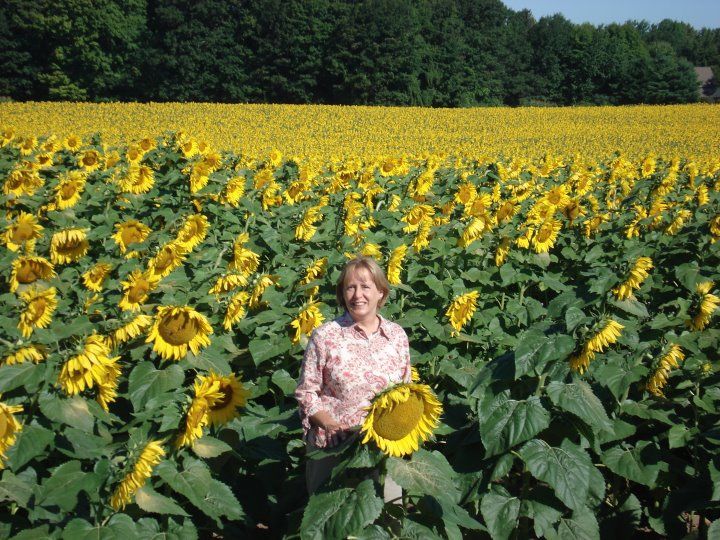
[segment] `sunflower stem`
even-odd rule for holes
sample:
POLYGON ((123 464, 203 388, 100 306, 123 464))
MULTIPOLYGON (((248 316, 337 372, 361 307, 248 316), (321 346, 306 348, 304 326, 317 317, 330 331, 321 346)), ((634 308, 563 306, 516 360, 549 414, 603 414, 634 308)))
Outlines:
POLYGON ((534 396, 540 396, 545 386, 545 381, 547 377, 547 373, 543 373, 539 378, 538 381, 538 385, 535 392, 534 396))

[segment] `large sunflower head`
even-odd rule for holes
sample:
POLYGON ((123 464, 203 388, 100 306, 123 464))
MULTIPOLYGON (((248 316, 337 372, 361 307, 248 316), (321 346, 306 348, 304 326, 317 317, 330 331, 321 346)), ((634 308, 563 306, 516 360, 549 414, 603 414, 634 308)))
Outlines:
POLYGON ((88 270, 82 274, 83 282, 88 289, 95 292, 99 292, 102 290, 103 284, 113 267, 108 263, 98 262, 88 270))
POLYGON ((71 171, 65 178, 61 180, 56 188, 55 200, 54 202, 56 207, 61 210, 73 207, 79 201, 85 186, 86 180, 85 176, 80 171, 71 171))
POLYGON ((100 166, 100 155, 98 151, 93 149, 89 149, 82 153, 78 160, 78 165, 86 171, 93 171, 100 166))
POLYGON ((148 262, 148 272, 158 280, 165 277, 182 264, 188 252, 185 246, 176 242, 172 242, 162 246, 156 255, 148 262))
POLYGON ((219 396, 208 401, 209 408, 208 412, 210 423, 215 426, 224 425, 233 419, 238 416, 237 408, 245 406, 249 392, 243 388, 240 382, 233 373, 228 376, 223 376, 210 372, 207 377, 201 376, 197 377, 202 381, 210 383, 217 383, 218 387, 219 396))
POLYGON ((6 458, 5 452, 15 443, 17 433, 22 430, 22 425, 14 415, 23 411, 22 405, 9 405, 0 401, 0 470, 4 467, 3 459, 6 458))
POLYGON ((150 167, 143 165, 131 164, 124 178, 119 181, 119 185, 122 191, 126 193, 139 194, 147 193, 154 185, 154 171, 150 167))
POLYGON ((36 239, 41 238, 43 228, 39 223, 37 217, 32 214, 21 211, 13 222, 6 227, 4 235, 6 246, 13 251, 18 251, 23 245, 27 245, 28 249, 32 250, 36 239))
POLYGON ((433 430, 437 428, 443 407, 429 386, 416 383, 401 383, 376 396, 369 408, 361 429, 365 435, 362 441, 365 444, 372 440, 376 443, 379 449, 388 455, 398 457, 410 454, 418 449, 420 444, 429 439, 433 430))
POLYGON ((38 188, 39 188, 45 183, 39 175, 37 171, 29 167, 21 167, 13 170, 8 174, 3 186, 3 193, 6 195, 13 195, 19 197, 25 195, 32 196, 38 188))
POLYGON ((177 236, 177 242, 190 251, 205 239, 209 226, 207 217, 201 214, 193 214, 186 219, 177 236))
POLYGON ((124 294, 118 306, 123 310, 129 310, 134 311, 139 310, 141 305, 146 301, 150 292, 154 290, 160 280, 150 273, 135 269, 131 273, 126 280, 121 282, 123 288, 124 294))
POLYGON ((186 356, 188 348, 197 355, 202 347, 207 347, 210 343, 209 334, 214 332, 206 317, 189 306, 160 306, 151 330, 146 342, 153 342, 153 350, 165 360, 180 360, 186 356))
POLYGON ((51 260, 54 264, 66 264, 76 261, 85 255, 89 248, 86 232, 84 229, 76 228, 72 228, 59 231, 53 235, 50 246, 51 260))
POLYGON ((118 246, 122 254, 125 254, 130 244, 139 243, 146 240, 151 231, 150 227, 135 219, 133 219, 120 223, 116 223, 115 226, 116 231, 112 238, 118 246))
POLYGON ((46 280, 56 276, 53 265, 43 257, 35 256, 21 256, 14 260, 12 264, 12 270, 10 280, 10 291, 15 292, 19 285, 29 285, 34 283, 39 280, 46 280))
POLYGON ((20 315, 20 319, 18 325, 23 337, 27 338, 31 336, 35 328, 45 328, 51 323, 53 314, 57 306, 56 289, 53 287, 43 290, 32 287, 20 294, 20 298, 23 304, 23 310, 20 315))

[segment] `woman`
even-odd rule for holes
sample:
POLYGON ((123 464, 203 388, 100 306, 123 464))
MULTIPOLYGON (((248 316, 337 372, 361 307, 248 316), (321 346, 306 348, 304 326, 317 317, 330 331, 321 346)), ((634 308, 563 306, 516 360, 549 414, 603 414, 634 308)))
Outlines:
MULTIPOLYGON (((389 294, 389 284, 384 273, 375 260, 369 257, 358 257, 348 262, 340 274, 336 287, 337 301, 345 311, 342 316, 315 329, 306 349, 296 394, 308 450, 335 447, 347 437, 350 429, 361 424, 366 415, 365 407, 369 406, 374 396, 389 386, 401 382, 411 382, 411 373, 408 338, 401 326, 382 317, 379 313, 389 294)), ((316 460, 309 460, 307 464, 307 485, 310 494, 329 476, 338 459, 332 456, 316 460)), ((385 501, 400 498, 400 487, 387 477, 385 484, 385 501)))

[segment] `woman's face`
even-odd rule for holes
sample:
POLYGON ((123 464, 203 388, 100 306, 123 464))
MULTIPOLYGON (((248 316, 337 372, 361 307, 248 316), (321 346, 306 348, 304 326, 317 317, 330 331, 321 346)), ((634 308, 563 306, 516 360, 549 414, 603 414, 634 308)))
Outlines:
POLYGON ((383 293, 378 289, 373 280, 371 275, 367 269, 356 267, 353 272, 348 273, 345 279, 344 286, 344 298, 347 309, 354 321, 358 322, 373 319, 377 314, 378 308, 378 304, 383 297, 383 293))

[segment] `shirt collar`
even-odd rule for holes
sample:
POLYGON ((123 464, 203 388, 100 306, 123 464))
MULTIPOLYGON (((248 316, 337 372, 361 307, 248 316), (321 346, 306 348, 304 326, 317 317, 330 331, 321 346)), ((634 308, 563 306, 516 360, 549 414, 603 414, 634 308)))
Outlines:
MULTIPOLYGON (((365 332, 354 321, 346 310, 343 315, 336 319, 337 322, 340 326, 343 334, 347 334, 349 332, 354 332, 363 336, 365 336, 365 332)), ((380 322, 378 330, 385 338, 389 337, 388 329, 389 321, 380 314, 378 312, 378 315, 380 322)))

